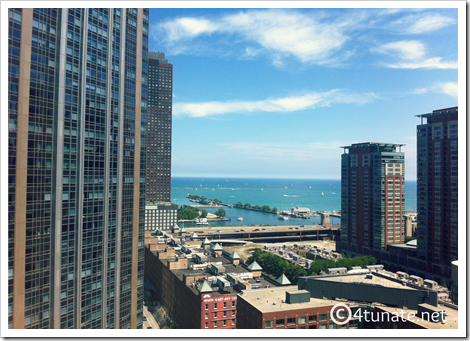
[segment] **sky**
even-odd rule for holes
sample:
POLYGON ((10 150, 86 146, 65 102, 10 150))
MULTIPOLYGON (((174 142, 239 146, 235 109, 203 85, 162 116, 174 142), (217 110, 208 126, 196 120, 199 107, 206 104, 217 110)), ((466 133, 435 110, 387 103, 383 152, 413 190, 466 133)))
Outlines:
POLYGON ((340 179, 341 147, 361 142, 380 142, 405 144, 405 179, 416 180, 416 126, 421 122, 415 115, 458 105, 458 12, 456 8, 345 8, 151 8, 150 13, 150 34, 149 51, 163 52, 173 68, 172 176, 278 178, 340 179))

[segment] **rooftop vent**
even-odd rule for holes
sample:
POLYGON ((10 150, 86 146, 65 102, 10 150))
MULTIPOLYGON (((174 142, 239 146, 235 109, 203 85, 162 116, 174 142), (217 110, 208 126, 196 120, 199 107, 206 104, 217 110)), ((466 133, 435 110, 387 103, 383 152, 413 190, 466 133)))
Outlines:
POLYGON ((273 303, 273 305, 276 305, 277 304, 275 300, 273 303))

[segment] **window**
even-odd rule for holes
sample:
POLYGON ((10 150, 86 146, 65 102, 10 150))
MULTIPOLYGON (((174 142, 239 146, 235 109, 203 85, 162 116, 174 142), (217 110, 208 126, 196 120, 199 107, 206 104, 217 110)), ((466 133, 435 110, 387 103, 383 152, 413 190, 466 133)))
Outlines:
POLYGON ((227 315, 227 311, 224 311, 223 313, 223 317, 226 317, 227 315))
POLYGON ((276 321, 276 326, 284 326, 285 324, 285 320, 283 319, 279 319, 277 320, 276 321))
POLYGON ((325 324, 320 324, 320 328, 318 329, 327 329, 327 325, 325 324))
POLYGON ((235 307, 235 301, 232 301, 232 307, 235 307))
POLYGON ((327 314, 321 314, 320 317, 320 321, 326 321, 327 319, 327 314))
POLYGON ((227 308, 227 302, 224 302, 223 305, 224 308, 227 308))
POLYGON ((207 313, 205 313, 205 319, 209 319, 209 314, 207 313))
POLYGON ((265 321, 265 328, 273 328, 273 321, 265 321))
POLYGON ((235 325, 235 320, 231 320, 231 324, 234 325, 235 325))
POLYGON ((217 309, 217 303, 214 303, 214 309, 217 309))
POLYGON ((225 319, 223 322, 223 326, 226 326, 227 325, 227 321, 225 319))
POLYGON ((205 328, 209 328, 209 324, 207 321, 205 324, 205 328))
POLYGON ((309 322, 316 322, 317 320, 317 316, 315 315, 311 315, 313 316, 309 316, 309 322))
POLYGON ((337 327, 335 323, 329 323, 329 329, 337 329, 337 327))
POLYGON ((218 317, 218 313, 216 311, 214 314, 214 318, 217 318, 218 317))
POLYGON ((214 328, 217 328, 217 322, 216 320, 213 324, 214 328))
POLYGON ((208 310, 209 308, 209 304, 205 304, 205 310, 208 310))
POLYGON ((307 328, 310 329, 317 329, 317 325, 311 325, 307 328))
POLYGON ((235 316, 235 310, 232 310, 232 316, 235 316))
POLYGON ((305 324, 306 322, 306 317, 299 317, 298 320, 298 324, 305 324))

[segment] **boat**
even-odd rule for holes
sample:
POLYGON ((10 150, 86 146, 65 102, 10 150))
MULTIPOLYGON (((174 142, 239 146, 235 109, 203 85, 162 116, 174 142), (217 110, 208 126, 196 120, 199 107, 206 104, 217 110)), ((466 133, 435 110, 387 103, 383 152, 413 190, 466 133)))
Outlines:
POLYGON ((172 200, 177 201, 179 199, 174 199, 172 200))
POLYGON ((334 192, 332 192, 332 194, 337 194, 334 192))
POLYGON ((277 218, 280 220, 288 220, 290 219, 286 216, 282 215, 277 218))
POLYGON ((238 220, 239 221, 243 221, 243 217, 239 217, 238 220))
POLYGON ((324 196, 324 193, 322 191, 321 195, 324 196))

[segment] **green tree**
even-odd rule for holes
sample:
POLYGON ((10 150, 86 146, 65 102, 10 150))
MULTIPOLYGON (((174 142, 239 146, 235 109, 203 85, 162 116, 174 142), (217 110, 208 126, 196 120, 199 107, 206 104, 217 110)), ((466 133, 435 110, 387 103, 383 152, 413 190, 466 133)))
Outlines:
POLYGON ((447 288, 447 286, 444 278, 441 283, 441 286, 445 288, 447 288))
POLYGON ((221 208, 217 210, 214 214, 217 216, 222 218, 226 216, 226 212, 225 209, 221 208))
POLYGON ((236 206, 243 207, 244 206, 242 202, 240 201, 238 201, 236 205, 235 203, 236 206))
POLYGON ((262 205, 261 208, 261 210, 266 211, 270 211, 271 210, 269 205, 262 205))
POLYGON ((202 218, 206 218, 208 213, 207 210, 203 209, 202 208, 200 217, 202 218))
POLYGON ((277 212, 278 211, 277 207, 273 207, 272 210, 273 212, 277 212))
POLYGON ((259 209, 260 209, 260 206, 258 205, 256 205, 252 208, 259 209))
POLYGON ((249 203, 245 203, 244 207, 250 208, 251 206, 251 204, 249 203))

